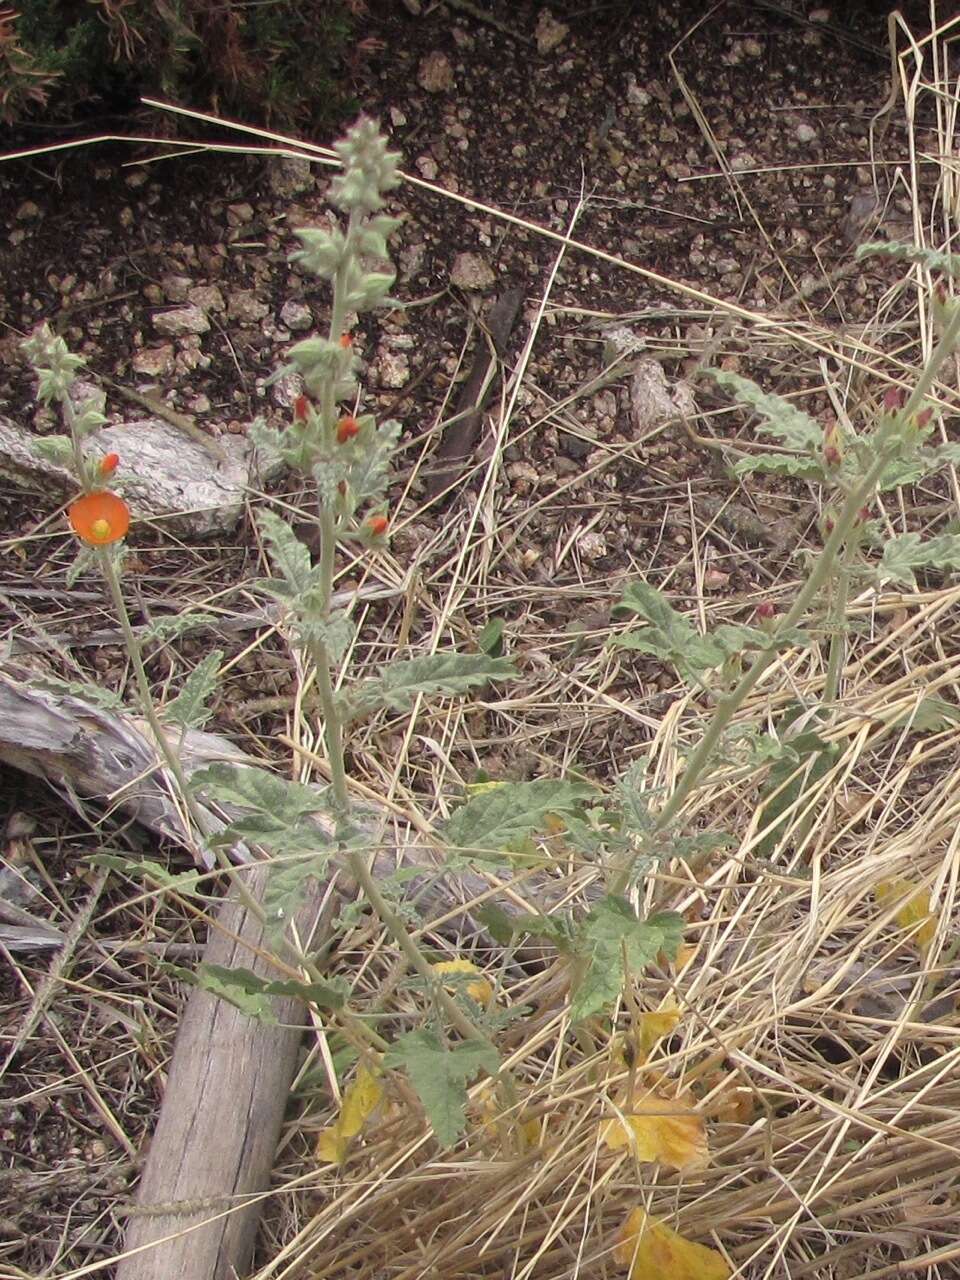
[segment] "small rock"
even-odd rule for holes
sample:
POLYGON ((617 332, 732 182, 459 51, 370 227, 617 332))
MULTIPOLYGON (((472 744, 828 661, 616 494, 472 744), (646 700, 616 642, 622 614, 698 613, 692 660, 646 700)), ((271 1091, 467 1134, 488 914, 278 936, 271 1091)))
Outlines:
POLYGON ((236 320, 242 325, 254 325, 262 321, 269 311, 269 307, 257 297, 253 290, 240 290, 230 296, 227 307, 227 314, 230 319, 236 320))
POLYGON ((706 569, 703 580, 705 588, 709 590, 718 590, 726 586, 730 579, 731 575, 714 568, 706 569))
POLYGON ((254 210, 252 206, 249 202, 239 202, 228 206, 227 211, 227 222, 230 227, 237 227, 249 223, 254 218, 254 210))
POLYGON ((165 297, 171 303, 184 303, 188 301, 188 291, 193 285, 193 280, 187 276, 175 274, 168 274, 161 277, 160 286, 165 297))
POLYGON ((390 389, 400 389, 408 383, 410 378, 410 370, 408 357, 402 352, 382 346, 378 352, 373 365, 373 374, 380 386, 390 389))
POLYGON ((188 407, 191 413, 196 414, 201 414, 208 413, 211 409, 212 405, 210 400, 206 395, 201 393, 192 398, 188 403, 188 407))
POLYGON ((279 199, 288 199, 303 192, 312 190, 315 184, 312 168, 309 159, 298 157, 282 157, 271 163, 268 180, 271 190, 279 199))
POLYGON ((576 546, 581 556, 589 562, 597 561, 607 555, 608 547, 606 540, 603 534, 595 530, 589 530, 575 538, 576 546))
POLYGON ((139 189, 147 183, 148 179, 148 174, 146 170, 142 169, 132 171, 125 176, 125 185, 131 189, 139 189))
POLYGON ((795 136, 798 142, 803 143, 809 143, 814 141, 818 136, 817 132, 813 127, 806 123, 802 123, 795 129, 795 136))
POLYGON ((209 331, 210 325, 205 313, 197 305, 188 305, 173 310, 157 314, 153 318, 153 325, 158 332, 167 336, 179 336, 189 334, 202 334, 209 331))
POLYGON ((441 93, 451 90, 454 86, 453 70, 449 59, 442 53, 438 51, 433 51, 422 59, 418 69, 417 78, 418 85, 428 93, 441 93))
POLYGON ((551 52, 561 44, 569 32, 569 26, 555 19, 549 9, 543 9, 539 15, 535 30, 535 36, 538 53, 542 56, 551 52))
POLYGON ((293 332, 300 332, 310 329, 313 323, 313 316, 309 306, 293 299, 288 299, 283 305, 280 312, 280 322, 288 329, 293 332))
POLYGON ((425 154, 418 157, 415 162, 417 170, 426 181, 435 181, 439 172, 437 163, 432 156, 425 154))
POLYGON ((18 220, 31 220, 41 217, 41 211, 38 205, 32 201, 26 200, 16 209, 15 218, 18 220))
POLYGON ((131 361, 133 370, 138 373, 152 377, 164 376, 172 370, 174 363, 174 349, 172 344, 162 344, 157 346, 144 348, 134 354, 131 361))
POLYGON ((467 290, 481 290, 495 283, 496 277, 490 266, 477 254, 465 252, 457 255, 451 268, 450 281, 454 286, 467 290))
POLYGON ((222 292, 217 286, 195 286, 188 291, 188 301, 195 306, 200 308, 204 313, 215 312, 224 312, 226 305, 222 292))
POLYGON ((509 463, 506 469, 506 473, 513 489, 519 496, 527 496, 538 484, 540 477, 538 470, 531 463, 524 461, 509 463))
POLYGON ((407 116, 401 109, 395 106, 390 106, 389 111, 391 122, 395 128, 401 128, 407 124, 407 116))

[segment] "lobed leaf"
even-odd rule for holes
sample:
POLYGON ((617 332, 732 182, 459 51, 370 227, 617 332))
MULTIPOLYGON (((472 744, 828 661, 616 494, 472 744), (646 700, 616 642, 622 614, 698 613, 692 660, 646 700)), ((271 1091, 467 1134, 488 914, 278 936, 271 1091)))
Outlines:
POLYGON ((482 1070, 494 1075, 499 1068, 499 1058, 493 1046, 479 1041, 465 1041, 446 1048, 432 1031, 418 1030, 401 1035, 384 1057, 385 1065, 404 1068, 423 1104, 438 1141, 444 1147, 452 1145, 465 1129, 466 1084, 482 1070))
POLYGON ((609 895, 594 906, 582 922, 575 945, 575 954, 584 967, 571 1004, 571 1016, 579 1021, 613 1004, 621 993, 624 981, 624 951, 630 971, 639 972, 662 951, 672 955, 680 944, 684 927, 683 918, 674 912, 662 912, 644 921, 637 918, 629 901, 614 895, 609 895))
POLYGON ((721 370, 710 369, 703 371, 723 388, 730 391, 738 401, 754 411, 764 420, 758 427, 759 432, 774 436, 786 445, 800 452, 814 452, 819 448, 823 437, 823 430, 821 424, 787 400, 774 394, 766 393, 754 382, 737 374, 721 370))
POLYGON ((919 534, 910 532, 889 539, 885 542, 883 554, 878 570, 881 580, 903 582, 911 586, 916 587, 915 570, 920 568, 953 569, 960 568, 960 535, 946 534, 923 541, 919 534))
POLYGON ((186 678, 179 693, 162 707, 162 717, 167 723, 187 729, 199 727, 209 719, 212 711, 206 704, 216 690, 219 671, 224 655, 224 650, 216 649, 207 654, 186 678))
POLYGON ((506 783, 475 796, 453 813, 447 824, 446 841, 456 849, 473 854, 502 854, 505 849, 540 829, 549 814, 563 814, 576 810, 583 801, 595 795, 595 788, 584 783, 547 779, 540 779, 524 783, 506 783))

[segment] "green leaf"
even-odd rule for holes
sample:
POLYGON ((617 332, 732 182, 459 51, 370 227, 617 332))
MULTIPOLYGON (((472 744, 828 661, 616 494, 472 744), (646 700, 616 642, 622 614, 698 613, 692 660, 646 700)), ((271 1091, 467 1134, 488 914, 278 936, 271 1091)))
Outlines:
POLYGON ((878 491, 885 492, 906 485, 914 484, 933 469, 931 462, 922 456, 907 458, 895 458, 885 465, 877 482, 878 491))
POLYGON ((347 993, 345 985, 341 982, 308 982, 296 980, 268 980, 243 967, 234 968, 204 963, 199 966, 196 973, 174 966, 169 966, 178 977, 229 1002, 246 1014, 268 1024, 275 1024, 277 1020, 272 1003, 272 997, 290 997, 327 1008, 336 1009, 343 1007, 347 993))
POLYGON ((497 905, 490 903, 480 908, 472 913, 479 922, 499 945, 507 947, 515 935, 514 918, 497 905))
POLYGON ((651 654, 675 665, 683 674, 695 676, 699 673, 719 666, 726 656, 725 649, 710 636, 701 636, 671 605, 662 593, 645 582, 632 582, 626 587, 620 601, 613 606, 612 613, 616 616, 626 611, 636 612, 650 624, 645 630, 612 637, 608 642, 611 647, 632 649, 651 654))
POLYGON ((826 478, 824 470, 814 458, 774 453, 739 459, 733 466, 733 472, 738 477, 756 473, 777 474, 809 481, 823 482, 826 478))
POLYGON ((476 855, 486 853, 502 854, 505 849, 540 829, 548 814, 562 815, 576 810, 581 803, 597 793, 590 785, 559 780, 540 779, 531 782, 502 784, 473 797, 452 815, 446 827, 446 841, 456 849, 476 855))
POLYGON ((139 633, 140 644, 165 643, 196 630, 215 627, 220 621, 214 614, 187 611, 173 616, 155 618, 145 625, 139 633))
POLYGON ((942 535, 923 541, 919 534, 910 532, 886 540, 878 572, 883 581, 900 581, 916 587, 915 570, 919 568, 952 569, 960 568, 960 536, 952 534, 942 535))
POLYGON ((217 688, 217 679, 224 654, 224 650, 216 649, 207 654, 186 678, 179 693, 162 708, 161 714, 166 723, 184 728, 197 728, 208 720, 213 711, 205 705, 217 688))
POLYGON ((913 732, 940 732, 950 728, 960 722, 960 708, 934 695, 926 695, 906 712, 897 715, 890 723, 891 727, 909 726, 913 732))
POLYGON ((383 497, 389 477, 390 461, 399 439, 401 428, 399 421, 389 420, 381 425, 367 450, 361 455, 352 460, 347 477, 349 488, 357 505, 367 502, 375 502, 383 497))
POLYGON ((344 611, 336 611, 324 618, 324 605, 319 600, 313 601, 313 591, 307 591, 294 606, 294 627, 300 644, 321 643, 326 649, 330 662, 337 664, 343 660, 354 640, 357 628, 344 611))
POLYGON ((372 696, 378 704, 399 712, 407 710, 418 696, 458 696, 490 681, 513 678, 518 673, 510 660, 481 654, 444 653, 424 656, 382 667, 377 678, 360 686, 360 695, 367 704, 372 696))
POLYGON ((466 1084, 482 1070, 494 1075, 499 1068, 499 1058, 493 1046, 476 1041, 460 1042, 447 1049, 435 1034, 427 1030, 417 1030, 400 1036, 383 1057, 387 1066, 404 1068, 423 1104, 438 1141, 444 1147, 452 1145, 465 1129, 466 1084))
POLYGON ((960 275, 960 256, 895 241, 869 242, 861 245, 856 249, 855 257, 858 261, 869 256, 883 256, 913 263, 919 263, 936 273, 943 273, 953 276, 960 275))
POLYGON ((498 658, 502 656, 504 651, 504 633, 505 623, 503 618, 495 617, 488 620, 480 634, 478 641, 479 647, 482 651, 491 657, 498 658))
POLYGON ((203 873, 194 870, 177 873, 171 872, 160 864, 148 859, 137 859, 105 853, 90 855, 86 861, 95 866, 102 866, 128 875, 133 879, 149 881, 180 894, 195 896, 203 873))
POLYGON ((781 837, 776 828, 780 820, 792 806, 828 772, 836 759, 838 748, 813 732, 805 732, 788 739, 783 745, 785 749, 782 758, 774 763, 760 792, 760 808, 759 829, 770 829, 757 846, 758 857, 770 859, 781 837))
POLYGON ((823 429, 816 420, 786 400, 776 395, 763 392, 759 386, 750 380, 733 373, 720 370, 709 369, 704 372, 715 380, 719 386, 730 391, 737 400, 751 409, 765 420, 757 429, 764 434, 772 435, 788 446, 800 452, 816 452, 822 441, 823 429))
POLYGON ((309 552, 305 545, 299 541, 287 523, 272 511, 265 509, 258 513, 257 521, 262 535, 268 546, 271 558, 287 584, 298 592, 303 592, 314 583, 315 576, 309 552))
POLYGON ((594 906, 581 925, 576 945, 577 958, 583 969, 571 1006, 571 1016, 577 1020, 586 1018, 612 1004, 620 995, 624 981, 624 949, 631 974, 636 975, 661 952, 674 953, 681 942, 685 922, 680 915, 670 912, 659 913, 645 921, 638 920, 629 901, 610 894, 594 906))
POLYGON ((126 710, 125 705, 121 697, 114 691, 104 687, 80 681, 65 681, 53 676, 44 674, 42 678, 43 684, 50 686, 62 693, 70 695, 96 706, 109 710, 126 710))
POLYGON ((55 434, 31 441, 31 448, 38 457, 57 466, 63 467, 71 465, 74 459, 74 455, 72 443, 69 437, 65 435, 55 434))
POLYGON ((326 867, 334 847, 332 842, 326 850, 304 857, 293 857, 277 860, 272 863, 267 874, 262 903, 265 915, 265 933, 268 940, 275 945, 281 941, 291 921, 296 915, 306 898, 308 881, 320 878, 326 867))
POLYGON ((259 768, 226 763, 216 763, 194 773, 191 779, 191 790, 205 790, 210 796, 227 804, 253 809, 272 817, 279 823, 288 823, 303 815, 315 813, 323 808, 322 796, 306 785, 287 780, 259 768))

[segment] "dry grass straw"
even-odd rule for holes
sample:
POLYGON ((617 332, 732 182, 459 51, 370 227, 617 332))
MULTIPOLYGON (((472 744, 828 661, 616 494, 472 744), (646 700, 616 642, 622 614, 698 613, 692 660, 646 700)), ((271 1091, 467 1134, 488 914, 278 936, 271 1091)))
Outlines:
MULTIPOLYGON (((512 1277, 619 1275, 611 1256, 616 1230, 639 1203, 686 1235, 722 1250, 740 1275, 834 1278, 956 1274, 960 1139, 960 967, 955 958, 960 831, 960 724, 920 730, 933 694, 960 705, 960 587, 939 589, 861 596, 850 609, 858 630, 843 674, 842 695, 825 735, 837 748, 829 773, 806 784, 774 832, 762 827, 758 782, 734 757, 685 807, 683 829, 730 833, 735 841, 697 881, 681 863, 665 863, 648 893, 686 913, 695 954, 681 970, 655 968, 638 980, 637 997, 646 1010, 676 998, 683 1019, 646 1065, 667 1090, 695 1100, 707 1123, 712 1162, 684 1178, 605 1149, 599 1135, 627 1081, 605 1026, 576 1035, 565 1012, 566 977, 558 963, 523 968, 512 956, 477 953, 498 983, 498 1007, 528 1007, 499 1037, 504 1057, 521 1086, 523 1119, 540 1123, 539 1146, 523 1152, 510 1125, 484 1123, 481 1085, 475 1088, 469 1136, 453 1151, 438 1150, 414 1100, 398 1084, 391 1111, 357 1145, 342 1171, 313 1163, 313 1136, 334 1114, 317 1075, 335 1091, 327 1029, 319 1019, 299 1084, 304 1106, 286 1133, 255 1280, 512 1277), (878 901, 877 886, 900 877, 926 893, 937 934, 925 950, 896 921, 897 903, 878 901)), ((503 446, 547 425, 578 429, 574 397, 552 398, 527 367, 554 304, 547 287, 496 416, 496 443, 480 466, 469 507, 432 532, 409 517, 411 539, 343 573, 397 591, 396 603, 358 605, 357 667, 386 660, 409 638, 419 652, 473 643, 485 618, 505 615, 525 679, 477 705, 418 706, 406 720, 371 720, 351 749, 357 794, 387 801, 397 846, 429 837, 478 766, 552 776, 584 762, 609 777, 647 750, 659 785, 670 787, 701 730, 703 707, 679 688, 637 689, 637 670, 599 643, 614 584, 593 581, 577 547, 584 531, 616 524, 617 490, 588 510, 571 505, 564 483, 519 509, 501 484, 503 446), (563 498, 566 524, 546 553, 537 522, 563 498), (566 583, 530 585, 530 568, 545 557, 566 583), (584 623, 575 650, 566 623, 584 623)), ((677 295, 676 325, 691 313, 746 337, 764 384, 781 391, 828 386, 837 409, 859 424, 889 383, 907 383, 931 347, 923 302, 929 282, 919 267, 902 273, 878 300, 872 323, 832 331, 808 305, 806 315, 751 312, 597 252, 574 240, 576 213, 565 235, 545 232, 558 254, 591 252, 677 295)), ((914 200, 917 243, 949 245, 958 215, 957 177, 951 162, 960 89, 945 54, 946 29, 899 59, 912 160, 898 178, 914 200), (934 121, 932 138, 915 124, 927 108, 934 121), (939 174, 933 210, 927 196, 931 170, 939 174)), ((718 560, 696 515, 695 487, 650 485, 650 497, 689 511, 689 551, 677 556, 662 543, 644 571, 653 582, 692 581, 702 622, 743 617, 743 601, 716 604, 704 588, 705 566, 718 560)), ((396 1028, 407 1027, 416 1007, 377 928, 359 924, 339 951, 360 1011, 387 995, 396 1028)), ((792 700, 815 706, 826 673, 817 651, 790 652, 768 672, 740 719, 770 721, 792 700)), ((288 733, 304 778, 316 777, 321 738, 309 702, 309 673, 302 670, 288 733)), ((552 870, 560 895, 575 906, 598 876, 596 870, 560 856, 552 870)), ((756 565, 773 598, 791 599, 794 568, 756 565)), ((642 440, 590 460, 595 472, 642 462, 642 440)), ((490 889, 526 902, 524 877, 490 873, 490 889)), ((912 506, 906 498, 884 506, 891 531, 903 530, 912 506)), ((956 401, 956 372, 949 369, 937 394, 945 407, 956 401)), ((948 513, 950 497, 916 494, 948 513)), ((534 235, 542 229, 489 208, 534 235)))

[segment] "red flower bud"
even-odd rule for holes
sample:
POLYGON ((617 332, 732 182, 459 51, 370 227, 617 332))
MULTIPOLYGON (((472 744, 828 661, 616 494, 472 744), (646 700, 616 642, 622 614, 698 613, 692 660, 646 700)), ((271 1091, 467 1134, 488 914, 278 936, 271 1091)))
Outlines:
POLYGON ((776 607, 771 601, 763 601, 757 607, 755 613, 756 619, 762 622, 770 620, 776 616, 776 607))
POLYGON ((337 490, 341 496, 345 496, 347 491, 347 485, 345 480, 340 480, 337 485, 337 490))
POLYGON ((896 387, 887 387, 884 392, 883 401, 884 409, 891 413, 903 408, 906 401, 906 393, 902 388, 896 387))
POLYGON ((822 451, 822 457, 827 466, 834 468, 840 466, 843 456, 842 438, 836 421, 830 421, 824 429, 822 451))
POLYGON ((101 476, 107 476, 113 473, 116 469, 120 461, 119 456, 115 451, 102 456, 98 469, 101 476))
POLYGON ((932 407, 927 407, 919 412, 916 416, 915 422, 918 429, 925 429, 929 424, 933 416, 933 411, 932 407))
POLYGON ((309 399, 304 395, 298 395, 294 402, 294 420, 305 421, 308 415, 309 405, 309 399))
POLYGON ((828 513, 823 517, 822 524, 823 533, 828 537, 831 535, 835 528, 835 521, 832 515, 828 513))
POLYGON ((369 518, 366 523, 369 531, 376 537, 382 536, 386 532, 389 522, 386 516, 378 515, 369 518))
POLYGON ((863 525, 871 518, 871 510, 869 505, 863 505, 858 511, 855 523, 858 525, 863 525))
POLYGON ((358 434, 360 429, 356 419, 351 416, 346 416, 338 422, 336 430, 336 437, 339 444, 343 444, 347 442, 358 434))
POLYGON ((352 346, 352 335, 349 333, 345 333, 340 336, 339 343, 342 349, 350 349, 352 346))
POLYGON ((941 307, 946 305, 948 297, 946 285, 943 280, 938 280, 934 287, 934 296, 936 301, 941 307))

